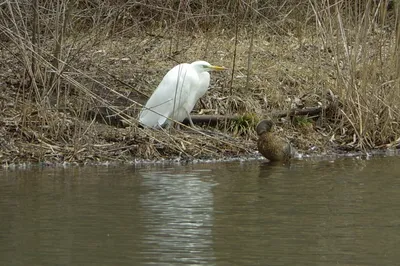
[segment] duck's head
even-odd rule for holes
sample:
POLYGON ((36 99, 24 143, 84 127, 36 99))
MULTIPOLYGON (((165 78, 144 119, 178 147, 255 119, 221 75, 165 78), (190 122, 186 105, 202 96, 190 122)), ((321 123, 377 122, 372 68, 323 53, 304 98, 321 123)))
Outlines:
POLYGON ((266 132, 271 132, 274 124, 271 120, 263 120, 259 122, 256 127, 256 131, 259 136, 266 132))

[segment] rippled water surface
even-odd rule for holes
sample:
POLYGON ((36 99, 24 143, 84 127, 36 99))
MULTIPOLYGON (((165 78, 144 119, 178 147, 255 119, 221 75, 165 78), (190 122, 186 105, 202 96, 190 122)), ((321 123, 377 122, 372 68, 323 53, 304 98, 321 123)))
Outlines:
POLYGON ((180 165, 147 166, 50 168, 23 170, 0 170, 0 265, 398 265, 400 260, 400 157, 377 157, 367 160, 351 158, 329 161, 298 160, 289 165, 267 164, 262 161, 180 165))

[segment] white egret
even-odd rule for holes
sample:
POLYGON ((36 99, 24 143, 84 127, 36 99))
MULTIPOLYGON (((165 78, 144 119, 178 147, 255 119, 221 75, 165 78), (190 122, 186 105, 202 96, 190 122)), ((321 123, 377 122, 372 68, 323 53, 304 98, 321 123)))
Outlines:
POLYGON ((172 121, 170 119, 182 122, 187 116, 192 127, 194 127, 190 114, 198 100, 205 94, 209 87, 210 83, 210 75, 207 71, 218 70, 225 70, 225 67, 214 66, 204 61, 196 61, 190 64, 186 63, 180 64, 174 67, 166 74, 141 111, 139 115, 139 122, 144 126, 153 128, 157 128, 170 125, 172 121))

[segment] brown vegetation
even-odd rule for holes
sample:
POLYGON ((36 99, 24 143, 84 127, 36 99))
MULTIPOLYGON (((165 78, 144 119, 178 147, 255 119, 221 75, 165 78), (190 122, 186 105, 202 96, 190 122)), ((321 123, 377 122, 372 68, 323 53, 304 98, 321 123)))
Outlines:
POLYGON ((0 108, 2 112, 0 119, 0 159, 2 163, 47 161, 52 162, 125 161, 168 158, 217 158, 252 154, 255 148, 254 126, 259 119, 287 111, 287 119, 275 118, 285 134, 301 152, 327 152, 337 148, 349 150, 365 150, 398 146, 400 142, 400 5, 398 1, 380 0, 357 0, 219 1, 146 0, 142 1, 84 1, 80 0, 30 1, 4 1, 0 6, 0 108), (212 88, 195 108, 199 113, 239 117, 233 120, 218 120, 218 135, 200 131, 155 131, 137 127, 137 111, 170 68, 178 63, 192 61, 200 59, 231 68, 227 73, 212 73, 212 88), (293 116, 289 110, 317 107, 326 107, 319 115, 293 116))

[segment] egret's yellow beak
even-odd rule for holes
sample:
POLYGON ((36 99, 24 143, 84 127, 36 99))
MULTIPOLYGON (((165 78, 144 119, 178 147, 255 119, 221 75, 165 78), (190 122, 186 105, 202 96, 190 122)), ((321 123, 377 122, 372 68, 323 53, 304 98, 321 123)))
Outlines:
POLYGON ((226 70, 227 68, 221 66, 217 66, 211 65, 209 68, 212 70, 219 71, 226 70))

